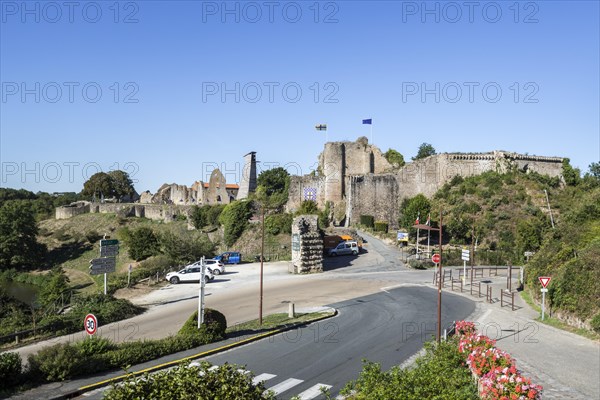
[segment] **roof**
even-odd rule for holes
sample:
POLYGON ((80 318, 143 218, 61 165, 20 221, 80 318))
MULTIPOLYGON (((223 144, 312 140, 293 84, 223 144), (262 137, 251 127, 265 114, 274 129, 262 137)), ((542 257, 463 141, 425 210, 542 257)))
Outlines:
POLYGON ((413 225, 413 228, 422 230, 439 231, 439 229, 438 228, 434 228, 429 225, 423 224, 417 224, 413 225))
MULTIPOLYGON (((225 185, 226 189, 239 189, 239 185, 235 184, 227 184, 225 185)), ((209 183, 206 182, 203 184, 205 189, 210 187, 209 183)))

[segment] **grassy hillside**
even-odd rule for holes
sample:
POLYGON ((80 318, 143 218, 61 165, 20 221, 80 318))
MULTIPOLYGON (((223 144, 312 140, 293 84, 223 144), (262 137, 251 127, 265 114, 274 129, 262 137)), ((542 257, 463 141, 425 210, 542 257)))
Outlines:
POLYGON ((443 187, 434 197, 431 203, 432 213, 439 212, 440 206, 444 211, 444 223, 447 240, 452 244, 469 245, 476 239, 478 246, 476 257, 480 263, 501 264, 525 264, 524 251, 536 252, 526 267, 526 287, 537 300, 540 296, 538 276, 552 276, 552 282, 549 288, 549 301, 553 311, 564 319, 600 330, 600 225, 600 182, 596 179, 583 179, 570 186, 563 186, 558 180, 539 175, 514 172, 503 174, 488 172, 481 175, 464 179, 457 177, 443 187), (548 192, 555 228, 552 227, 544 190, 548 192))
MULTIPOLYGON (((40 222, 40 230, 39 241, 48 246, 48 264, 62 266, 70 280, 72 286, 79 288, 86 292, 96 292, 102 287, 102 276, 90 276, 89 271, 89 260, 99 257, 99 241, 104 234, 120 240, 120 251, 117 261, 117 273, 126 274, 129 265, 133 265, 134 271, 143 267, 141 263, 135 261, 129 256, 127 244, 124 240, 124 228, 135 229, 144 226, 149 227, 157 234, 172 232, 178 235, 193 235, 187 231, 187 222, 177 221, 167 224, 142 218, 123 218, 113 214, 84 214, 68 219, 60 220, 50 219, 40 222)), ((110 278, 117 278, 112 273, 110 278)))

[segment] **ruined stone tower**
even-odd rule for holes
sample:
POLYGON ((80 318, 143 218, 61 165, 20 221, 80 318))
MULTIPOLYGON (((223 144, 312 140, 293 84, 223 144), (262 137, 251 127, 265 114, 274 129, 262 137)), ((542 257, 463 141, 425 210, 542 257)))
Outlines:
POLYGON ((255 192, 257 184, 256 159, 256 152, 250 152, 244 156, 245 163, 243 168, 239 186, 240 186, 239 191, 237 197, 238 200, 247 198, 249 194, 255 192))

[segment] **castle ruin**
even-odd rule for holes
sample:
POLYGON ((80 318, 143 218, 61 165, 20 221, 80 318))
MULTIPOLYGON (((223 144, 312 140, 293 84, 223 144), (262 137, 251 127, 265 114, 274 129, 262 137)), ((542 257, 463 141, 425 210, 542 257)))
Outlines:
POLYGON ((506 172, 514 168, 527 172, 532 171, 553 177, 562 177, 562 158, 525 155, 502 151, 495 151, 487 153, 444 153, 435 155, 409 163, 400 168, 389 163, 379 148, 369 143, 366 137, 361 137, 355 142, 346 141, 326 143, 319 157, 319 166, 315 174, 291 177, 288 202, 285 208, 290 212, 296 211, 304 200, 314 200, 322 210, 329 201, 332 206, 334 224, 347 226, 358 223, 361 215, 373 215, 375 219, 388 222, 393 229, 397 228, 400 205, 403 199, 412 197, 420 193, 430 197, 455 176, 467 177, 477 175, 487 171, 506 172))

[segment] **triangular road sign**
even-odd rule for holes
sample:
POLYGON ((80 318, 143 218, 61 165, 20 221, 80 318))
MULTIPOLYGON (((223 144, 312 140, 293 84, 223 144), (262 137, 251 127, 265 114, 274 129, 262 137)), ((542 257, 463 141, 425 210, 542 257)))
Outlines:
POLYGON ((544 289, 545 288, 546 288, 549 283, 550 283, 551 279, 551 277, 540 277, 538 278, 544 289))

